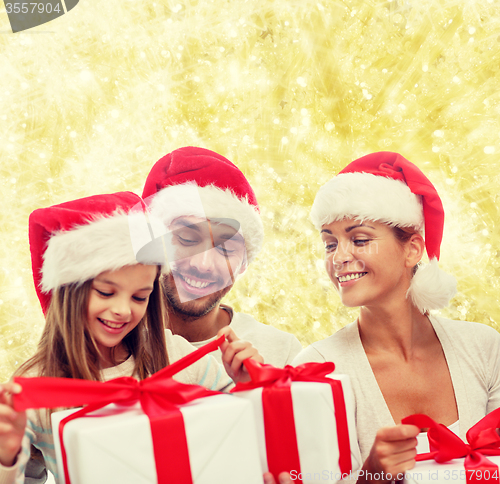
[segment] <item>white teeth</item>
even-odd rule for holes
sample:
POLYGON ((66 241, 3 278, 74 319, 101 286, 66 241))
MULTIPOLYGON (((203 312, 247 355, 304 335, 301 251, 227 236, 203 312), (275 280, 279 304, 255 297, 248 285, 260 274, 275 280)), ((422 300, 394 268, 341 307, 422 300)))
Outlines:
POLYGON ((203 288, 207 287, 210 283, 206 282, 196 281, 191 280, 185 277, 184 278, 184 279, 190 286, 198 288, 203 288))
POLYGON ((118 329, 124 326, 127 323, 114 323, 110 321, 99 318, 99 320, 105 324, 107 326, 114 329, 118 329))
POLYGON ((362 272, 358 273, 355 273, 349 274, 345 276, 339 276, 338 278, 339 282, 346 282, 354 279, 358 279, 366 275, 366 272, 362 272))

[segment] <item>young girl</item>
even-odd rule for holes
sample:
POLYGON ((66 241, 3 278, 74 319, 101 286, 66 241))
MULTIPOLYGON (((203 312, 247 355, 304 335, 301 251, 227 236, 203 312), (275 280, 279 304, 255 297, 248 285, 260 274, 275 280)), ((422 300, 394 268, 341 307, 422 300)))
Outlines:
MULTIPOLYGON (((131 238, 132 230, 136 236, 145 228, 142 239, 149 237, 144 214, 136 211, 142 200, 130 191, 90 197, 34 211, 30 217, 30 246, 35 287, 47 321, 35 355, 18 369, 17 375, 73 378, 104 381, 123 376, 132 376, 143 379, 194 350, 188 342, 164 329, 161 294, 158 281, 161 261, 152 259, 143 264, 137 262, 131 238)), ((54 446, 48 413, 44 411, 15 412, 12 407, 12 394, 22 390, 11 382, 2 386, 0 396, 0 483, 24 483, 24 469, 29 456, 30 443, 42 451, 48 469, 57 477, 54 446)), ((184 383, 199 384, 211 389, 222 390, 232 384, 222 367, 211 357, 205 357, 176 375, 176 379, 184 383)), ((227 327, 227 341, 222 346, 224 363, 230 376, 237 380, 243 377, 242 360, 258 355, 249 343, 239 341, 227 327)))
POLYGON ((295 358, 294 363, 333 361, 338 372, 350 375, 355 397, 358 438, 365 471, 357 481, 370 480, 370 475, 378 475, 381 480, 390 481, 414 466, 416 451, 425 452, 426 439, 415 426, 400 424, 402 418, 411 414, 423 413, 448 426, 463 438, 470 427, 492 410, 500 406, 500 336, 492 327, 461 321, 452 321, 430 314, 429 310, 445 307, 455 292, 455 279, 437 268, 444 221, 444 213, 440 198, 432 184, 417 167, 397 153, 382 152, 368 155, 353 162, 319 190, 312 209, 312 220, 320 231, 325 246, 327 271, 344 305, 361 308, 358 319, 325 340, 313 344, 295 358), (419 266, 425 249, 431 263, 419 266))

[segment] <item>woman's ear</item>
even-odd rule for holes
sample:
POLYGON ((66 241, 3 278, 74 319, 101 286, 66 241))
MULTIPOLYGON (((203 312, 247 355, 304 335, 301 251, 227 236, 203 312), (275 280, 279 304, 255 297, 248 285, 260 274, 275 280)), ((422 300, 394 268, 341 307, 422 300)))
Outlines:
POLYGON ((406 246, 407 252, 406 263, 406 267, 414 267, 421 259, 424 253, 425 249, 425 242, 423 238, 420 234, 413 234, 408 241, 406 246))

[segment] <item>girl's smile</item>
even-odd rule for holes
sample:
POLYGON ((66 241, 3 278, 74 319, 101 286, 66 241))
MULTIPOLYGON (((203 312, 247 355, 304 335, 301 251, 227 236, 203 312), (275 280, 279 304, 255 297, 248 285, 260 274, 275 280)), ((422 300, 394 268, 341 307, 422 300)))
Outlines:
POLYGON ((124 338, 137 327, 144 316, 157 272, 157 266, 137 265, 126 266, 118 270, 104 272, 98 275, 92 282, 88 306, 88 318, 89 330, 105 361, 100 361, 104 366, 111 356, 111 349, 121 345, 124 338))

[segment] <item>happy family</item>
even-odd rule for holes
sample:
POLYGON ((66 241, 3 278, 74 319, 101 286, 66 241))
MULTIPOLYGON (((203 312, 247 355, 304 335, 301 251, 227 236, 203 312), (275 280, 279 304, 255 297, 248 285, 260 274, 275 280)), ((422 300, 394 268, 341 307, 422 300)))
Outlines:
MULTIPOLYGON (((336 373, 349 375, 354 396, 357 440, 365 475, 394 476, 413 468, 416 454, 426 446, 419 427, 400 423, 410 414, 426 414, 463 438, 468 429, 500 405, 500 337, 493 328, 475 323, 447 320, 429 312, 446 306, 457 290, 455 279, 438 267, 445 212, 435 187, 417 166, 395 152, 374 152, 352 162, 319 189, 311 209, 311 218, 325 246, 325 268, 345 307, 360 307, 357 319, 334 334, 303 349, 296 337, 238 312, 221 301, 262 248, 263 227, 255 194, 242 172, 223 156, 207 149, 184 146, 163 157, 150 169, 141 198, 131 192, 97 195, 35 210, 29 218, 29 238, 35 288, 45 317, 45 326, 35 354, 18 369, 14 375, 29 377, 59 377, 98 381, 131 376, 141 381, 224 334, 222 346, 176 375, 178 381, 224 392, 250 378, 243 362, 248 358, 280 368, 311 362, 335 362, 336 373), (141 252, 133 235, 150 241, 141 252), (429 263, 420 262, 426 253, 429 263)), ((59 480, 49 412, 33 410, 14 411, 13 396, 23 391, 13 380, 0 386, 0 484, 28 483, 31 444, 42 452, 47 469, 59 480)), ((294 482, 293 476, 280 474, 279 483, 294 482)), ((265 484, 275 483, 273 475, 264 473, 265 484)), ((358 481, 374 481, 368 477, 358 477, 358 481)))

